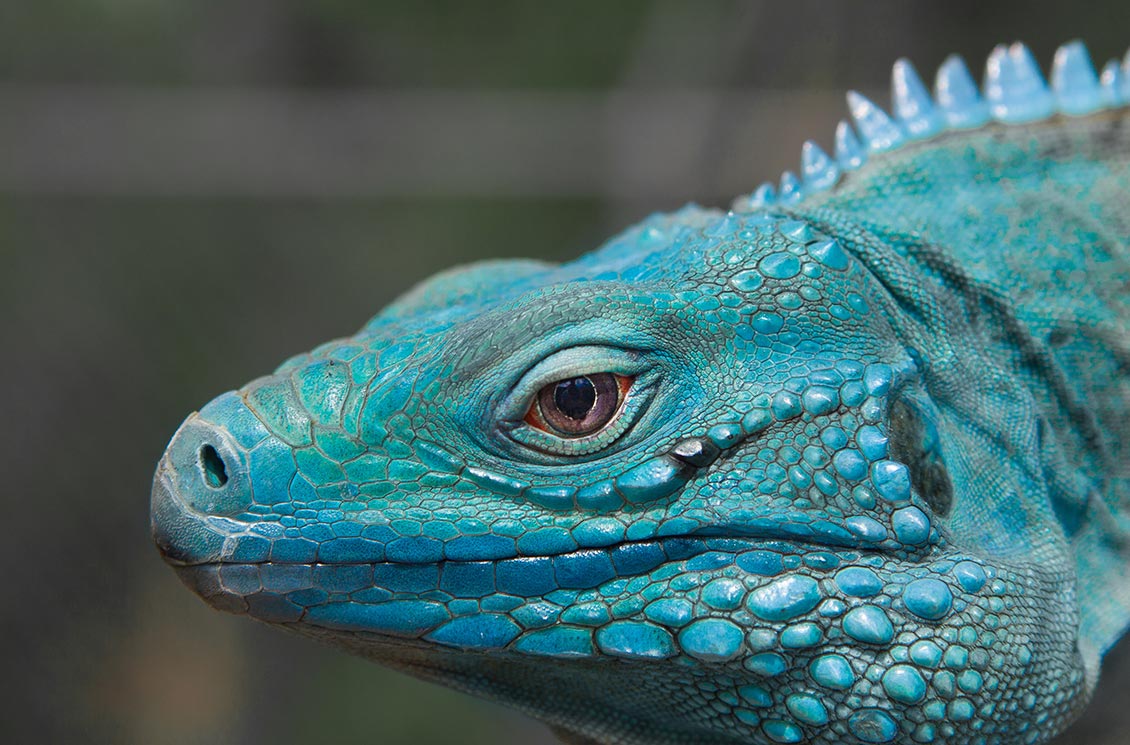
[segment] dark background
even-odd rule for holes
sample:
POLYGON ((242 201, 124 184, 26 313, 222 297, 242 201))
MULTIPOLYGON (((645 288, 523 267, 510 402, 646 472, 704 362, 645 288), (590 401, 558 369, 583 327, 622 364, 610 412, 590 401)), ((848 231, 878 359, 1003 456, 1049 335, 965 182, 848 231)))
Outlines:
MULTIPOLYGON (((9 742, 179 743, 545 743, 546 731, 517 715, 392 673, 260 625, 210 611, 181 587, 150 545, 147 510, 151 470, 181 418, 216 394, 260 375, 291 354, 352 331, 407 286, 452 263, 501 256, 573 257, 651 210, 675 208, 688 199, 718 205, 795 165, 802 141, 811 136, 828 149, 845 88, 855 87, 885 102, 890 63, 907 54, 928 77, 948 52, 962 52, 976 71, 995 42, 1025 39, 1046 67, 1057 44, 1081 36, 1101 63, 1130 45, 1127 0, 1080 4, 1017 2, 496 2, 132 0, 5 0, 0 6, 0 464, 3 533, 0 537, 0 741, 9 742)), ((1122 653, 1108 667, 1099 702, 1064 744, 1125 745, 1130 671, 1122 653)))

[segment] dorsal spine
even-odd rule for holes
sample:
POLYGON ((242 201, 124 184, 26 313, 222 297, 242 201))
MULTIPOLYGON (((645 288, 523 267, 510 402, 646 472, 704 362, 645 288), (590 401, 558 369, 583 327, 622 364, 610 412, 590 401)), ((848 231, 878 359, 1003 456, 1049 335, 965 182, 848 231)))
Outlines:
POLYGON ((892 70, 892 115, 856 91, 847 92, 848 109, 855 127, 843 120, 837 126, 832 157, 811 140, 803 144, 799 177, 790 170, 783 173, 776 188, 769 181, 731 203, 733 212, 748 212, 778 205, 794 205, 806 196, 832 188, 844 173, 861 167, 870 156, 934 137, 942 132, 976 128, 991 122, 1022 125, 1059 115, 1082 116, 1130 105, 1130 50, 1121 63, 1112 59, 1098 75, 1083 42, 1073 40, 1056 50, 1048 86, 1028 48, 1020 42, 996 47, 986 61, 983 91, 979 90, 963 60, 958 55, 949 56, 938 69, 932 98, 911 63, 904 58, 897 61, 892 70))

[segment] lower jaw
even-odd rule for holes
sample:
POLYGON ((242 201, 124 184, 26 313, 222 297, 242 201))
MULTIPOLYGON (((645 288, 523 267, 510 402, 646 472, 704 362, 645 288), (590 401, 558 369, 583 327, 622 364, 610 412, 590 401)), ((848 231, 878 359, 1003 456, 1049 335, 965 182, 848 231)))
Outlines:
MULTIPOLYGON (((595 742, 719 744, 797 742, 826 745, 854 742, 927 742, 954 745, 983 741, 995 745, 1039 744, 1061 730, 1079 714, 1088 697, 1080 673, 1070 673, 1057 651, 1044 649, 1029 666, 1009 659, 1002 669, 975 654, 961 661, 950 652, 969 648, 942 638, 961 634, 958 626, 939 626, 937 643, 942 662, 931 666, 912 662, 910 647, 898 639, 886 647, 861 644, 841 637, 804 649, 749 650, 729 660, 694 659, 682 651, 667 659, 569 655, 552 660, 517 650, 514 643, 503 649, 450 648, 427 640, 394 638, 380 633, 335 630, 307 624, 293 627, 300 633, 426 680, 514 706, 556 727, 587 736, 595 742), (813 670, 825 669, 836 656, 850 668, 853 681, 831 689, 813 670), (900 670, 912 666, 919 670, 926 688, 915 703, 906 702, 907 685, 900 670), (894 699, 887 687, 903 696, 894 699), (982 682, 973 686, 974 673, 982 682)), ((1006 648, 1015 642, 1002 634, 999 645, 1006 648)))
MULTIPOLYGON (((844 634, 864 643, 887 645, 895 627, 886 616, 896 607, 903 586, 955 566, 955 560, 935 557, 931 565, 872 551, 747 538, 679 537, 541 557, 523 557, 490 562, 443 562, 436 564, 362 563, 352 564, 285 563, 211 564, 177 567, 183 581, 214 608, 281 625, 305 625, 335 632, 417 639, 456 649, 509 649, 527 654, 570 657, 601 656, 663 660, 683 653, 714 663, 781 644, 792 649, 809 648, 844 634), (699 632, 688 631, 703 621, 724 638, 721 642, 695 644, 699 632), (858 605, 873 617, 834 629, 858 605)), ((945 587, 963 588, 950 576, 950 585, 934 582, 947 595, 942 607, 936 602, 925 620, 936 622, 964 610, 969 601, 945 587)))
MULTIPOLYGON (((683 730, 703 706, 702 694, 686 693, 689 682, 712 689, 708 703, 767 740, 766 722, 792 723, 811 742, 853 741, 851 712, 871 709, 880 734, 894 720, 904 741, 966 742, 976 734, 999 732, 996 743, 1023 742, 1022 725, 1045 711, 1049 732, 1072 718, 1087 695, 1072 638, 1060 632, 1069 593, 1035 567, 982 567, 979 579, 969 557, 937 554, 920 563, 871 552, 739 539, 697 539, 701 549, 624 576, 614 575, 581 587, 563 587, 559 580, 544 588, 508 586, 501 562, 448 562, 442 565, 359 564, 334 566, 311 564, 208 565, 178 568, 183 580, 213 606, 283 626, 425 678, 517 705, 553 723, 567 720, 522 691, 581 697, 607 720, 625 717, 658 722, 654 732, 683 730), (921 597, 916 601, 910 585, 924 579, 944 583, 952 597, 938 618, 925 618, 921 597), (654 688, 657 700, 688 697, 661 710, 635 711, 643 692, 654 688), (475 584, 474 571, 488 575, 492 583, 475 584), (577 687, 602 691, 600 702, 577 687)), ((704 722, 698 736, 673 742, 729 742, 729 736, 704 722)), ((613 556, 620 547, 575 553, 572 557, 613 556)), ((531 568, 544 557, 516 560, 515 568, 531 568)))

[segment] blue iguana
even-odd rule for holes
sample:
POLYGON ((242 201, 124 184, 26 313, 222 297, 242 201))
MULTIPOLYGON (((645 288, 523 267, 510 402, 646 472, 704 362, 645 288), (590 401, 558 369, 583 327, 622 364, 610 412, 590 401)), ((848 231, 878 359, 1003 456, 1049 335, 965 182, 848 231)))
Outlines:
POLYGON ((856 93, 847 94, 853 124, 839 124, 832 156, 810 141, 803 149, 801 170, 736 200, 728 211, 692 206, 651 217, 570 263, 488 262, 442 273, 403 295, 353 336, 331 341, 203 407, 183 422, 156 469, 151 506, 155 543, 183 581, 210 605, 314 637, 391 667, 530 712, 572 743, 1041 743, 1075 719, 1097 683, 1101 657, 1130 624, 1130 61, 1095 72, 1082 43, 1060 48, 1048 84, 1022 44, 993 50, 980 92, 959 57, 942 64, 932 96, 905 59, 894 65, 892 115, 856 93))

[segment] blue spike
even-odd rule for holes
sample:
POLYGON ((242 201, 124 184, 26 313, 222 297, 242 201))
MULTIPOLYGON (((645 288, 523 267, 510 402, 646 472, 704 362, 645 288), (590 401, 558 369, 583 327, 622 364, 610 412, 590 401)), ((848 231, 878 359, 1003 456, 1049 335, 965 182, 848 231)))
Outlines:
POLYGON ((774 205, 777 201, 774 186, 767 182, 760 185, 755 191, 748 195, 740 196, 734 199, 731 205, 731 210, 736 213, 745 213, 757 211, 774 205))
POLYGON ((735 233, 740 226, 740 221, 736 216, 735 211, 730 210, 717 221, 707 226, 703 229, 703 234, 712 237, 726 237, 735 233))
POLYGON ((756 189, 751 196, 751 201, 756 202, 763 206, 768 206, 773 205, 776 201, 776 192, 773 184, 769 182, 765 182, 756 189))
POLYGON ((841 171, 849 171, 857 169, 866 162, 866 153, 863 148, 850 125, 845 121, 841 120, 837 126, 835 134, 835 156, 841 171))
POLYGON ((1062 113, 1070 115, 1084 115, 1102 108, 1104 101, 1103 93, 1086 47, 1082 42, 1076 40, 1060 47, 1055 54, 1051 77, 1052 88, 1055 95, 1058 110, 1062 113))
POLYGON ((875 153, 887 151, 903 143, 906 137, 901 127, 895 122, 879 107, 856 91, 848 91, 847 96, 849 110, 858 130, 860 136, 870 152, 875 153))
POLYGON ((793 204, 800 200, 804 195, 804 191, 800 182, 792 171, 785 171, 781 176, 779 188, 779 200, 781 204, 793 204))
POLYGON ((1123 83, 1123 75, 1119 63, 1115 60, 1111 60, 1104 68, 1100 77, 1100 81, 1105 105, 1113 107, 1121 105, 1123 101, 1121 91, 1123 83))
POLYGON ((801 165, 804 188, 806 193, 810 193, 828 188, 834 184, 839 176, 839 169, 833 160, 815 143, 807 140, 802 147, 801 165))
POLYGON ((945 125, 943 119, 913 66, 906 58, 897 60, 892 71, 892 89, 893 111, 910 137, 916 139, 925 139, 941 131, 945 125))
POLYGON ((987 60, 984 90, 993 118, 1004 123, 1020 123, 1034 121, 1050 116, 1055 110, 1055 98, 1048 89, 1028 48, 1019 42, 1007 47, 1001 45, 995 48, 987 60))
POLYGON ((978 89, 962 58, 957 55, 951 55, 942 64, 937 73, 935 83, 935 97, 948 126, 954 128, 976 128, 989 121, 988 105, 981 97, 978 89))

